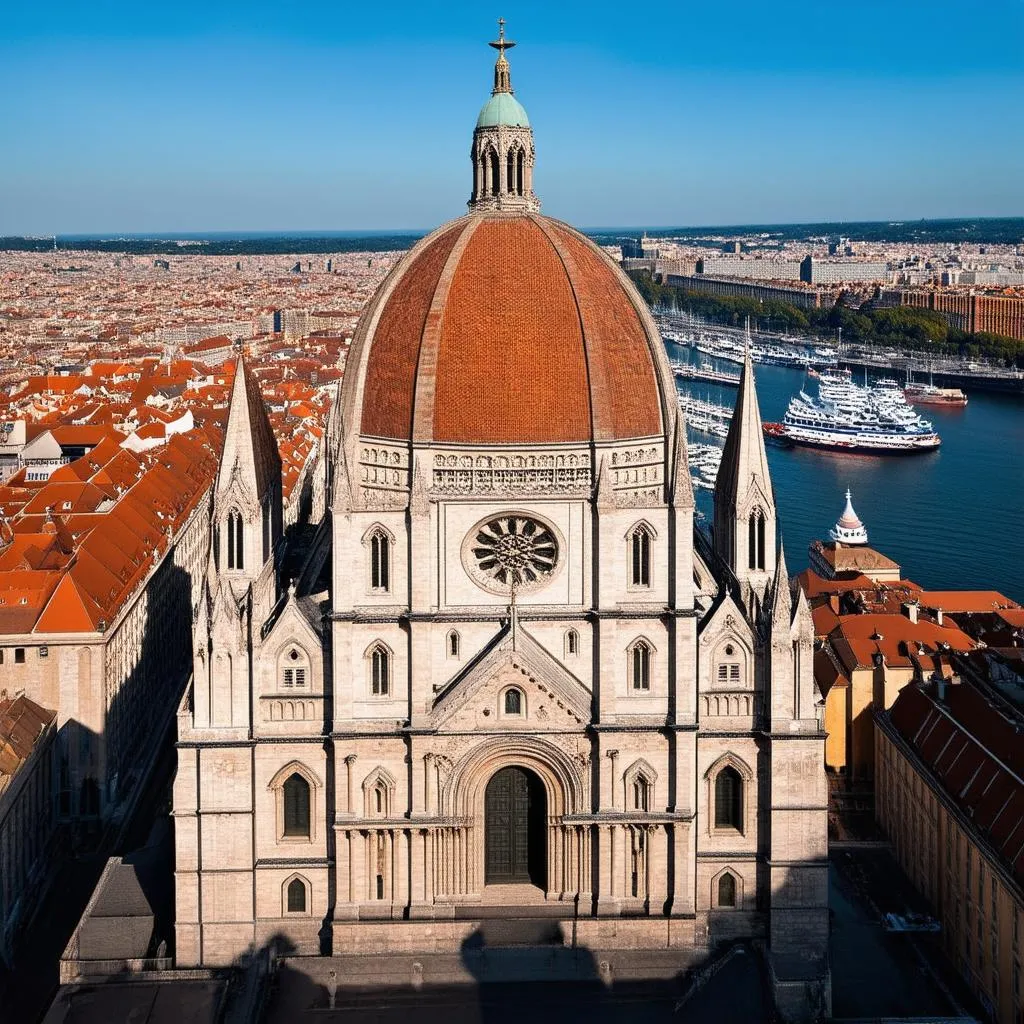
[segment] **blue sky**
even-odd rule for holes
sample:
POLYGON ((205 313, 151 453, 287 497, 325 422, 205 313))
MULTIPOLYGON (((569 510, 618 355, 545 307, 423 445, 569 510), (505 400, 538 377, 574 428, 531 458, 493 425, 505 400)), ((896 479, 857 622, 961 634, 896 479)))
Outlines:
POLYGON ((1024 1, 990 0, 975 8, 943 0, 855 0, 638 4, 522 3, 506 7, 456 3, 250 2, 6 0, 0 44, 0 234, 70 232, 427 228, 462 212, 471 185, 468 152, 476 113, 490 92, 496 16, 508 18, 514 88, 531 115, 539 154, 534 183, 547 212, 582 226, 706 224, 1024 214, 1024 1))

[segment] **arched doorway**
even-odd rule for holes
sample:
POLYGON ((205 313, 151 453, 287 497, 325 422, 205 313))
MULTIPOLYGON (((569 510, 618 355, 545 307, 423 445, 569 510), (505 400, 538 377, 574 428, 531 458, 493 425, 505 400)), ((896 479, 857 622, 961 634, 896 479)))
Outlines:
POLYGON ((496 772, 487 785, 485 797, 485 884, 528 883, 546 889, 546 795, 542 781, 533 771, 517 766, 509 766, 496 772))

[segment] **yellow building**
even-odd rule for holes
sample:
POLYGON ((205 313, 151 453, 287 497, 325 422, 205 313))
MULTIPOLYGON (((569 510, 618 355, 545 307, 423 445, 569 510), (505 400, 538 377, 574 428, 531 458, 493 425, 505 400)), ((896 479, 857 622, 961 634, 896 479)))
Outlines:
POLYGON ((931 682, 904 687, 890 710, 876 712, 876 814, 879 825, 890 838, 896 858, 912 882, 930 902, 941 925, 946 953, 999 1024, 1019 1024, 1024 1010, 1024 919, 1024 750, 1018 734, 1024 720, 1017 709, 968 683, 931 682))

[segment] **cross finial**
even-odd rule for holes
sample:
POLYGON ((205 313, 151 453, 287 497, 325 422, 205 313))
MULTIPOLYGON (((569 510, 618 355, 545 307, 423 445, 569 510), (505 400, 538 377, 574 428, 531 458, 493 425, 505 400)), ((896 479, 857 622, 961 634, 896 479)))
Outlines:
POLYGON ((504 18, 498 18, 499 30, 499 36, 497 40, 493 41, 489 44, 493 48, 498 49, 502 57, 504 56, 504 51, 512 48, 516 45, 515 42, 506 39, 504 30, 506 22, 504 18))

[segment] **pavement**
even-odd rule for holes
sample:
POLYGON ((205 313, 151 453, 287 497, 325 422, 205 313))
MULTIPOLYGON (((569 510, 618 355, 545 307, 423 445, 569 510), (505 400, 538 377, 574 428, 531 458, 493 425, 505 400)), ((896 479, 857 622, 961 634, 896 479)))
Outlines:
MULTIPOLYGON (((763 964, 753 951, 734 957, 676 1012, 688 985, 684 958, 679 958, 679 970, 659 978, 628 978, 634 970, 643 971, 646 954, 617 951, 606 956, 612 972, 604 971, 600 955, 584 949, 562 951, 576 960, 575 979, 519 981, 482 980, 476 982, 415 985, 405 973, 391 988, 338 987, 332 1006, 329 986, 321 982, 330 968, 330 960, 292 960, 284 964, 276 977, 264 1020, 268 1024, 298 1024, 314 1020, 320 1024, 406 1024, 413 1019, 419 1024, 510 1024, 583 1021, 593 1024, 646 1024, 684 1021, 688 1024, 746 1024, 771 1020, 771 1004, 765 993, 763 964)), ((551 951, 531 950, 488 950, 488 974, 494 978, 515 976, 517 960, 551 951)), ((428 956, 420 958, 426 976, 441 973, 428 956)), ((462 961, 470 975, 479 971, 471 955, 462 961)))
POLYGON ((888 848, 870 844, 849 843, 830 850, 830 888, 833 1019, 856 1018, 963 1018, 986 1019, 982 1009, 944 954, 940 935, 888 932, 883 925, 884 914, 928 913, 928 905, 901 871, 888 848))

